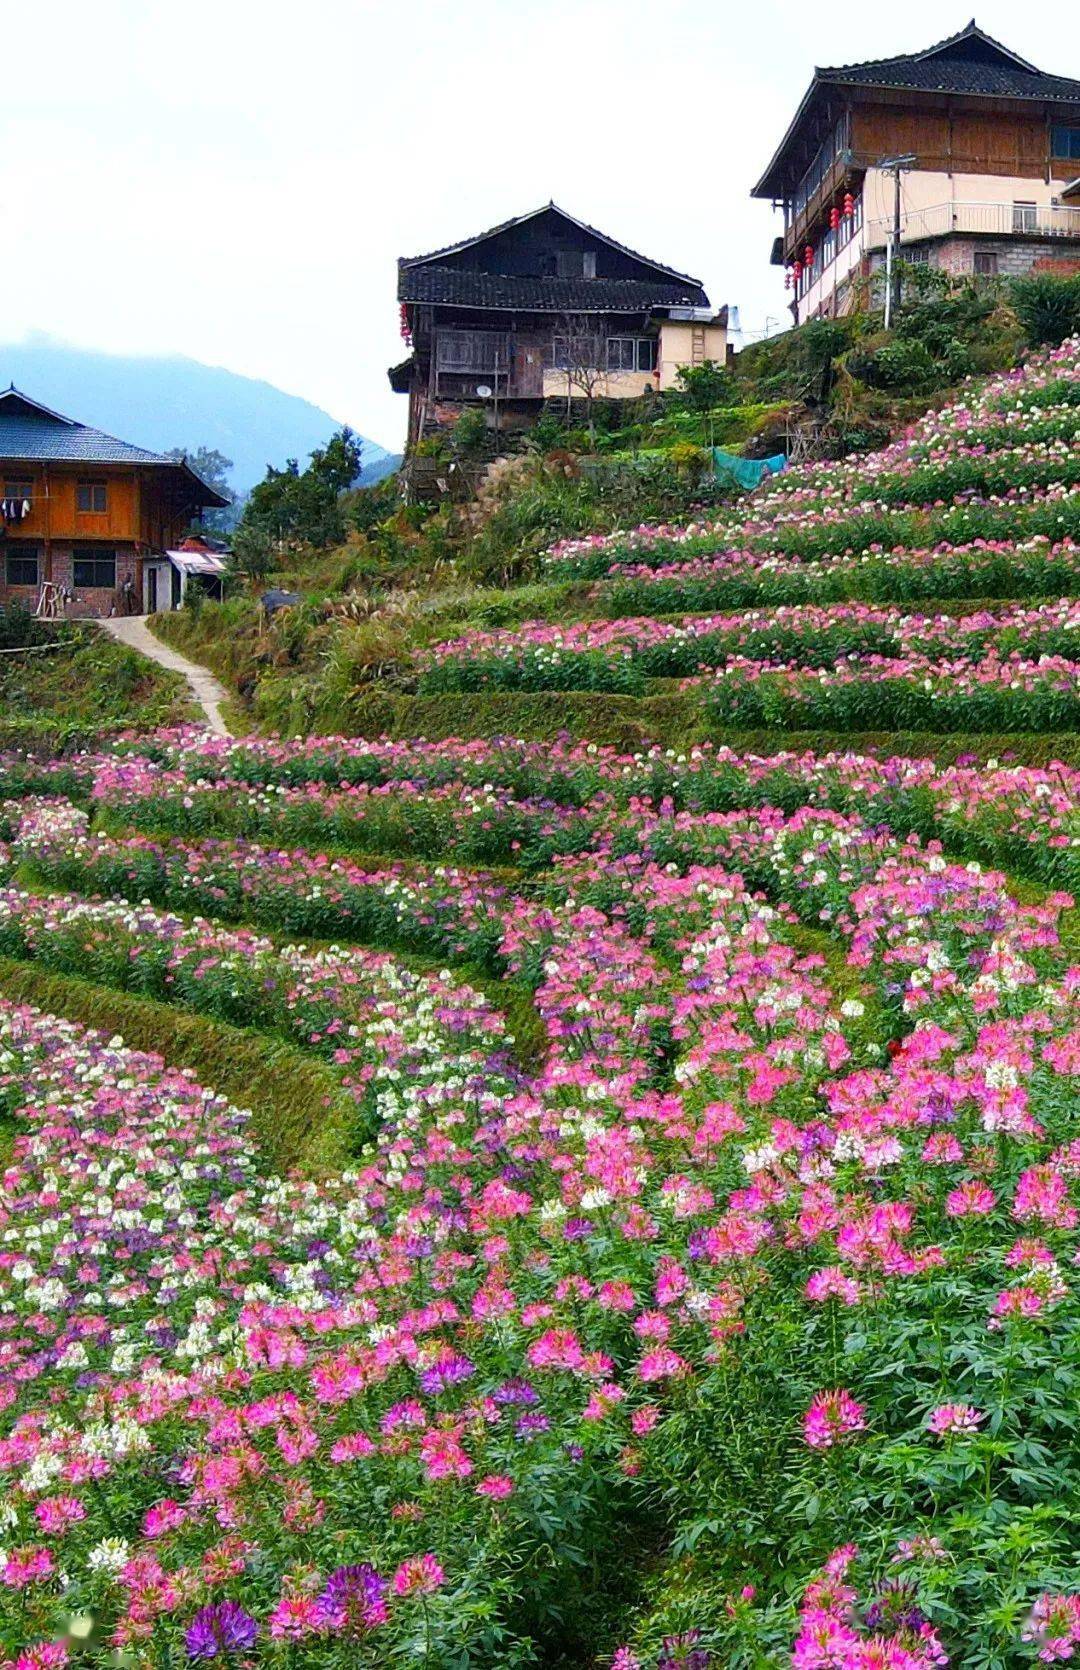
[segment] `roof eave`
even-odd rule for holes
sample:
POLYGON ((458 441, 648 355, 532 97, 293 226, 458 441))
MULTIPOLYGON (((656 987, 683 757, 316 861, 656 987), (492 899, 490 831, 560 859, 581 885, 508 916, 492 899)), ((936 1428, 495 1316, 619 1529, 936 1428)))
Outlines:
POLYGON ((820 71, 815 69, 813 78, 770 162, 749 195, 753 198, 775 199, 780 194, 776 191, 774 178, 786 150, 809 107, 813 97, 823 83, 820 71))

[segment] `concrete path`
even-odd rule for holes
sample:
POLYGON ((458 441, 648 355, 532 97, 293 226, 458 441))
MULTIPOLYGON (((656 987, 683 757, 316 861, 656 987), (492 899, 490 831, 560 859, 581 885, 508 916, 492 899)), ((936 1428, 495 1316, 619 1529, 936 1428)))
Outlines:
POLYGON ((103 618, 96 623, 118 640, 165 668, 183 675, 197 704, 203 712, 207 726, 216 735, 228 738, 231 734, 222 716, 221 705, 227 698, 227 692, 215 676, 207 669, 189 660, 154 636, 142 616, 103 618))

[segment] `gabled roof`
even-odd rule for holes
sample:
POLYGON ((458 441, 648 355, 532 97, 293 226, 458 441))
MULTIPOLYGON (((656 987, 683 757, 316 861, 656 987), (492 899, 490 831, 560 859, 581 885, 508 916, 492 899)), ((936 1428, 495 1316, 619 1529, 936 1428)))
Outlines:
POLYGON ((567 313, 572 312, 637 314, 673 306, 709 306, 703 289, 693 281, 686 282, 599 278, 595 279, 502 275, 436 265, 403 267, 399 272, 398 299, 405 302, 513 312, 567 313))
POLYGON ((180 472, 196 490, 192 500, 207 506, 224 507, 229 502, 199 476, 185 460, 172 459, 125 442, 64 416, 37 402, 11 385, 8 390, 0 392, 0 460, 11 462, 62 462, 156 466, 180 472))
POLYGON ((594 227, 574 217, 552 201, 521 216, 513 217, 482 232, 424 255, 399 258, 399 268, 403 269, 438 261, 482 243, 542 215, 553 213, 569 224, 597 239, 620 253, 684 284, 702 289, 702 281, 649 258, 621 243, 594 227))
POLYGON ((804 115, 822 88, 875 87, 993 99, 1031 100, 1080 106, 1080 80, 1045 73, 982 30, 973 18, 965 28, 919 52, 847 65, 815 68, 814 76, 794 118, 767 169, 753 189, 752 196, 769 197, 782 195, 782 163, 804 115))

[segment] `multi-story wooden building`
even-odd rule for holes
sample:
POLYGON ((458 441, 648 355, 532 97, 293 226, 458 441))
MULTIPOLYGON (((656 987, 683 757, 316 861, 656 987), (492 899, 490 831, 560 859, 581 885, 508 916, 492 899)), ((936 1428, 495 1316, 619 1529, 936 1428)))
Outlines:
POLYGON ((0 602, 19 601, 35 609, 46 581, 60 592, 66 614, 95 616, 145 609, 144 564, 178 543, 203 508, 224 506, 227 502, 186 464, 139 448, 53 412, 12 387, 0 397, 0 602))
POLYGON ((784 232, 773 245, 773 262, 787 266, 796 320, 844 311, 869 291, 865 281, 883 265, 894 222, 894 173, 883 164, 904 156, 912 159, 901 171, 900 259, 943 267, 954 274, 1015 275, 1046 268, 1068 271, 1080 268, 1080 81, 1043 72, 985 33, 972 21, 963 31, 919 53, 816 71, 808 91, 753 194, 784 208, 784 232))
POLYGON ((492 425, 523 428, 535 420, 545 400, 578 396, 581 387, 571 374, 586 353, 596 360, 593 393, 602 398, 627 398, 674 384, 679 366, 726 358, 727 310, 713 311, 701 281, 644 257, 551 204, 428 255, 399 260, 398 291, 403 334, 411 348, 409 358, 388 372, 393 389, 409 395, 408 446, 429 430, 450 425, 467 405, 484 406, 492 425))

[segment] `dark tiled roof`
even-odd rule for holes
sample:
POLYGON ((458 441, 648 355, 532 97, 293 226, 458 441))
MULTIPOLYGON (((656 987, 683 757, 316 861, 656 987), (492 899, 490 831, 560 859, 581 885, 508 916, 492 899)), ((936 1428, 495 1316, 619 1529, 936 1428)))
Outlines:
POLYGON ((903 57, 864 64, 820 69, 816 73, 820 80, 838 84, 890 87, 928 91, 939 91, 980 96, 1080 104, 1080 80, 1030 71, 1011 66, 958 60, 946 56, 926 59, 903 57))
POLYGON ((6 415, 0 395, 0 458, 25 460, 60 461, 84 461, 90 463, 121 463, 166 464, 174 461, 115 439, 95 429, 79 424, 59 424, 48 419, 16 414, 6 415))
POLYGON ((406 302, 508 311, 634 313, 667 306, 708 306, 708 300, 702 288, 690 281, 683 283, 633 280, 511 276, 437 266, 402 266, 399 270, 398 299, 406 302))
POLYGON ((820 89, 835 86, 889 88, 981 98, 1006 99, 1080 105, 1080 80, 1043 72, 988 35, 972 20, 963 30, 919 52, 841 66, 819 67, 779 148, 751 194, 758 196, 778 195, 782 187, 781 166, 790 142, 795 139, 802 119, 820 89))
POLYGON ((701 289, 701 281, 642 255, 594 227, 562 210, 553 200, 539 208, 520 216, 510 218, 478 234, 420 256, 400 258, 399 267, 407 267, 432 262, 482 243, 504 232, 550 212, 582 231, 586 232, 626 256, 685 284, 701 289))
POLYGON ((67 418, 36 402, 13 386, 0 394, 0 460, 24 462, 71 462, 75 463, 149 465, 180 471, 195 490, 194 500, 206 505, 223 507, 230 502, 204 481, 185 460, 177 460, 137 447, 67 418))

